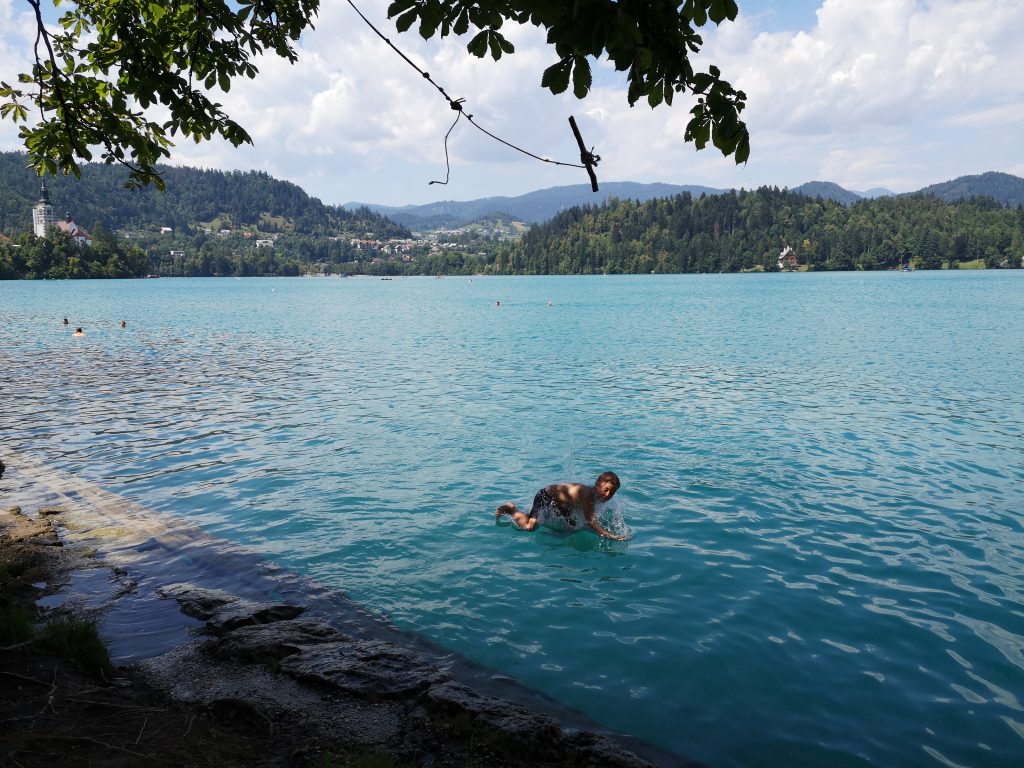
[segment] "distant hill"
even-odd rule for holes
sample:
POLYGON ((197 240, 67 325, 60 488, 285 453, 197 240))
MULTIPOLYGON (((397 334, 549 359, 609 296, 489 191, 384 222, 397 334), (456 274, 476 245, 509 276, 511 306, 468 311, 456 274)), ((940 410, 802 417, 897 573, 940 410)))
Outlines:
POLYGON ((892 191, 881 187, 877 187, 862 191, 858 191, 855 193, 866 199, 876 199, 879 197, 893 196, 894 194, 892 191))
MULTIPOLYGON (((641 202, 654 199, 671 197, 688 191, 693 196, 722 194, 728 190, 696 185, 678 185, 662 183, 606 182, 596 194, 586 184, 548 188, 515 197, 490 197, 467 201, 445 201, 421 205, 410 205, 398 207, 356 202, 343 204, 346 209, 365 207, 414 230, 429 230, 445 227, 456 227, 488 218, 509 218, 532 224, 545 223, 562 211, 578 206, 599 205, 611 198, 641 202)), ((1024 200, 1024 180, 1004 173, 990 172, 976 176, 966 176, 944 184, 934 185, 919 191, 951 201, 973 196, 991 196, 1006 205, 1014 206, 1024 200)), ((865 199, 894 196, 891 190, 879 187, 860 192, 849 190, 835 183, 811 180, 790 190, 806 196, 832 200, 847 206, 865 199)))
POLYGON ((811 197, 819 197, 836 201, 844 205, 850 205, 863 198, 860 194, 850 191, 832 182, 812 181, 795 187, 791 191, 811 197))
MULTIPOLYGON (((291 232, 308 235, 333 235, 348 233, 362 237, 368 232, 378 236, 407 236, 409 231, 370 210, 350 211, 337 206, 327 206, 292 183, 275 179, 263 172, 218 171, 179 167, 159 167, 167 182, 167 191, 162 193, 151 187, 132 191, 123 187, 128 172, 118 166, 99 163, 83 164, 81 178, 59 176, 46 179, 54 212, 60 218, 70 212, 77 224, 89 230, 100 222, 108 230, 170 227, 180 233, 198 225, 231 228, 249 228, 263 232, 291 232)), ((25 154, 17 152, 0 152, 0 228, 8 236, 31 230, 31 210, 39 198, 40 180, 28 167, 25 154)))
POLYGON ((628 199, 639 201, 668 197, 686 192, 696 196, 703 194, 721 194, 724 190, 696 185, 679 185, 659 183, 605 182, 600 185, 600 192, 594 193, 588 185, 574 185, 549 188, 514 197, 491 197, 467 201, 445 201, 427 204, 396 207, 361 203, 346 203, 343 207, 350 209, 365 207, 413 229, 431 229, 461 226, 495 214, 505 214, 517 220, 529 223, 538 223, 548 220, 561 211, 577 206, 599 205, 610 198, 628 199))
POLYGON ((1024 204, 1024 179, 1009 174, 997 172, 987 172, 982 174, 959 177, 950 181, 932 185, 921 189, 919 193, 938 197, 948 202, 982 196, 992 197, 1005 205, 1014 206, 1024 204))

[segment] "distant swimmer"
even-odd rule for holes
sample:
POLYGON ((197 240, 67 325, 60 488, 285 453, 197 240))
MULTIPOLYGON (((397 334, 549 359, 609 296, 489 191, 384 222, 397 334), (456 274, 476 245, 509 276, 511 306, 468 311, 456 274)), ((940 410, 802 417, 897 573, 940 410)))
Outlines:
POLYGON ((499 307, 501 306, 501 304, 500 300, 498 301, 496 301, 496 306, 499 307))
POLYGON ((68 319, 65 316, 63 319, 63 325, 67 326, 69 323, 68 319))
POLYGON ((77 327, 72 335, 77 337, 86 335, 81 327, 77 327))
POLYGON ((603 528, 596 519, 596 504, 607 502, 616 492, 621 485, 616 473, 608 471, 598 476, 593 486, 577 483, 558 483, 549 485, 539 491, 534 498, 533 506, 528 514, 518 509, 514 503, 506 503, 496 510, 496 520, 507 514, 520 530, 533 531, 539 524, 555 530, 568 531, 590 529, 603 537, 624 542, 625 537, 613 534, 603 528))
POLYGON ((121 320, 120 323, 120 327, 122 328, 126 328, 127 326, 126 322, 125 320, 121 320))

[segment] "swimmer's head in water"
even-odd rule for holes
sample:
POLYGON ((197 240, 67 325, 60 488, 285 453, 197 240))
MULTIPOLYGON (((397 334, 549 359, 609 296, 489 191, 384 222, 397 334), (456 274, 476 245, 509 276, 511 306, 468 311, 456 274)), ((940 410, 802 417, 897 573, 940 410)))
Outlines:
POLYGON ((620 486, 620 481, 617 475, 613 472, 607 471, 598 476, 595 482, 595 489, 598 500, 602 502, 606 502, 613 496, 620 486))

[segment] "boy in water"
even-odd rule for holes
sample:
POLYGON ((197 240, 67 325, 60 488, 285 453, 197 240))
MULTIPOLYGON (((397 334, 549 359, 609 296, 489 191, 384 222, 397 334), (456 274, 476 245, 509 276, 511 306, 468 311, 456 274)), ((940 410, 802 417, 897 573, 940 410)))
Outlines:
POLYGON ((521 530, 533 531, 539 523, 555 530, 580 530, 588 527, 603 537, 624 542, 625 537, 612 534, 603 528, 596 520, 596 502, 606 503, 621 486, 616 473, 608 471, 599 475, 593 487, 578 483, 557 483, 546 486, 536 494, 531 510, 528 514, 519 510, 514 503, 507 503, 496 509, 496 520, 507 514, 521 530))

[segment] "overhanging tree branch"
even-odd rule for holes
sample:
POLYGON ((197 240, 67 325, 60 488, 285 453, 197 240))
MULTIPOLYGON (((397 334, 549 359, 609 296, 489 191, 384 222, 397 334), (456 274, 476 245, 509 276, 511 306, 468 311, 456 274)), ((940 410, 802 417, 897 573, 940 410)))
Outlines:
MULTIPOLYGON (((167 156, 177 134, 199 141, 218 135, 237 146, 252 139, 211 97, 216 88, 226 92, 237 79, 257 77, 256 57, 268 51, 295 62, 297 40, 314 25, 320 0, 99 0, 67 6, 55 29, 45 27, 40 0, 27 0, 37 19, 36 64, 13 85, 0 82, 0 115, 21 125, 19 134, 38 173, 80 173, 79 163, 92 159, 91 147, 101 148, 101 160, 130 168, 129 185, 163 184, 155 165, 167 156), (158 103, 168 110, 168 118, 160 124, 146 117, 146 110, 158 103), (28 123, 29 106, 41 116, 37 124, 28 123)), ((699 97, 683 137, 700 149, 709 142, 739 164, 749 157, 749 135, 740 116, 747 96, 722 78, 717 68, 695 73, 690 58, 704 45, 697 28, 735 19, 739 9, 733 0, 393 0, 387 12, 400 33, 416 27, 422 38, 473 33, 466 46, 469 55, 499 59, 515 50, 501 29, 506 21, 542 27, 557 58, 542 74, 541 85, 557 95, 571 88, 578 98, 585 98, 592 87, 591 61, 605 58, 626 76, 628 103, 645 100, 651 108, 672 104, 675 94, 686 92, 699 97)))

